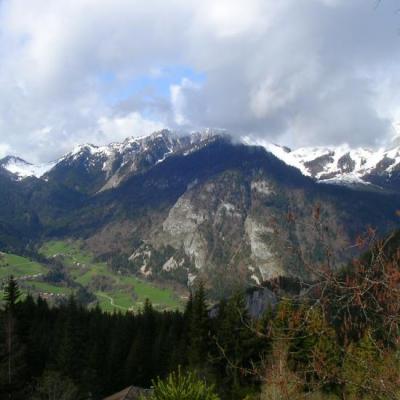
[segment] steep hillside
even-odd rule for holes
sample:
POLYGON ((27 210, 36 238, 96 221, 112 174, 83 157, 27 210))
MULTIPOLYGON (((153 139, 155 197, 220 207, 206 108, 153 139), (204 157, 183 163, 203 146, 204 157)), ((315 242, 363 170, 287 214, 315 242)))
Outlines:
POLYGON ((142 138, 129 138, 121 143, 113 143, 107 146, 94 146, 89 144, 80 146, 60 159, 44 176, 45 179, 60 182, 69 187, 84 193, 92 194, 109 189, 115 188, 132 175, 143 172, 163 161, 168 157, 179 153, 193 151, 205 145, 218 136, 212 131, 186 136, 173 135, 167 129, 142 138))
POLYGON ((313 277, 313 265, 323 261, 328 247, 338 264, 355 253, 352 245, 356 236, 371 226, 383 233, 398 226, 399 219, 395 212, 400 203, 399 195, 387 192, 361 191, 334 185, 321 185, 260 147, 232 144, 227 137, 216 135, 173 139, 165 132, 148 138, 146 150, 134 152, 109 173, 104 168, 106 164, 103 152, 85 147, 62 160, 41 179, 31 178, 16 181, 3 171, 3 178, 8 189, 0 193, 3 209, 0 220, 3 225, 2 234, 9 241, 24 231, 25 242, 71 237, 83 240, 89 250, 101 259, 115 264, 117 255, 129 264, 129 271, 148 279, 177 282, 185 286, 197 278, 205 279, 216 297, 222 296, 240 285, 255 285, 276 276, 313 277), (176 145, 174 152, 162 146, 169 140, 176 145), (105 190, 111 176, 120 177, 105 190), (122 165, 129 165, 128 172, 122 174, 122 165), (7 230, 18 228, 16 234, 7 230))
POLYGON ((34 211, 29 204, 29 198, 24 190, 24 186, 15 181, 11 175, 5 171, 0 169, 0 250, 13 249, 21 249, 31 238, 36 237, 40 234, 42 228, 41 224, 34 211))
POLYGON ((350 254, 344 254, 344 249, 351 244, 356 235, 363 232, 369 225, 380 228, 382 232, 395 226, 397 222, 395 213, 398 196, 361 192, 339 187, 319 185, 260 148, 232 144, 225 140, 218 140, 197 152, 171 157, 145 173, 133 176, 115 190, 105 192, 89 200, 80 210, 69 216, 68 225, 71 235, 84 235, 89 247, 97 254, 105 256, 121 252, 129 256, 138 273, 149 278, 178 280, 184 284, 198 276, 212 283, 216 293, 223 293, 239 284, 254 284, 279 275, 310 277, 312 273, 308 265, 324 258, 320 239, 335 252, 339 261, 350 254), (321 211, 320 222, 314 221, 313 214, 318 207, 321 211), (321 225, 328 229, 320 233, 321 225))

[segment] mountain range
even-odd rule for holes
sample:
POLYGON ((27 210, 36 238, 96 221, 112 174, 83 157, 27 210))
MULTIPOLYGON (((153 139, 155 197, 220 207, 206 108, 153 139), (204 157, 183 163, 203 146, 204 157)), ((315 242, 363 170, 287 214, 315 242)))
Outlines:
POLYGON ((118 253, 128 260, 135 273, 148 279, 176 282, 185 286, 197 278, 206 281, 215 297, 222 296, 239 285, 251 286, 279 276, 290 276, 311 280, 315 264, 326 262, 327 253, 332 254, 332 264, 337 267, 356 254, 355 238, 371 227, 382 235, 400 224, 396 212, 400 205, 400 146, 385 150, 351 149, 345 146, 326 148, 305 148, 294 150, 271 144, 259 146, 233 142, 227 134, 210 130, 189 135, 178 135, 164 130, 142 138, 131 138, 105 146, 81 145, 55 162, 36 166, 12 155, 0 160, 0 243, 1 249, 33 247, 50 238, 79 238, 99 259, 110 260, 118 253))
MULTIPOLYGON (((57 172, 67 166, 74 168, 85 166, 80 172, 84 174, 102 175, 102 180, 106 183, 98 190, 105 190, 118 186, 125 176, 141 171, 165 160, 166 157, 187 151, 194 151, 214 140, 228 135, 211 130, 184 136, 180 136, 165 130, 143 138, 128 138, 121 143, 113 143, 107 146, 96 146, 89 144, 80 145, 57 161, 43 164, 32 164, 19 157, 8 156, 0 160, 0 165, 20 180, 32 176, 39 178, 49 175, 56 177, 57 172)), ((368 148, 352 148, 346 145, 327 147, 304 147, 293 150, 287 147, 264 142, 260 145, 287 164, 300 170, 303 175, 312 177, 318 182, 351 186, 364 185, 365 190, 369 187, 398 191, 400 186, 400 145, 397 139, 389 149, 381 148, 377 150, 372 150, 368 148)), ((92 188, 98 186, 91 181, 87 184, 92 188)))

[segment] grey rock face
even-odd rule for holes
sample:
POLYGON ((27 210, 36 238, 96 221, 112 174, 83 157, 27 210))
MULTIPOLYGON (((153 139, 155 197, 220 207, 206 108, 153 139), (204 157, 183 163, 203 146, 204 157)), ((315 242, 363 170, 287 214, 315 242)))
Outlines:
POLYGON ((270 289, 266 288, 261 288, 256 290, 255 290, 250 293, 246 295, 246 306, 251 316, 255 318, 261 317, 268 309, 273 309, 277 305, 278 301, 277 297, 270 289))
POLYGON ((338 169, 344 173, 346 173, 353 172, 355 168, 356 164, 354 160, 351 158, 350 153, 346 153, 348 154, 343 155, 338 161, 337 165, 338 169))
POLYGON ((334 160, 333 155, 334 157, 334 152, 329 152, 328 154, 318 157, 311 161, 308 161, 304 162, 305 167, 309 170, 312 176, 315 176, 322 172, 325 168, 327 164, 332 163, 334 160))

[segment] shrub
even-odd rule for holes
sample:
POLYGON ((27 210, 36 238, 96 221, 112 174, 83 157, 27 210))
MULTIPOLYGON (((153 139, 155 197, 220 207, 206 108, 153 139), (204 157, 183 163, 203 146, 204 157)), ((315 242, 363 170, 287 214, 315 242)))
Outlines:
POLYGON ((182 373, 180 368, 178 371, 170 374, 165 380, 158 379, 154 384, 154 392, 147 400, 219 400, 219 397, 215 394, 213 386, 208 386, 204 381, 200 379, 192 372, 182 373))

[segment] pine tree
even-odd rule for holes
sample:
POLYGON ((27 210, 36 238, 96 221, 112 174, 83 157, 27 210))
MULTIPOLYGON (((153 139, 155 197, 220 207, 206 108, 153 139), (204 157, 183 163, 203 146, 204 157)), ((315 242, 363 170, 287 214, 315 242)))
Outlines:
POLYGON ((23 378, 26 367, 25 353, 24 348, 19 339, 17 329, 17 304, 21 294, 16 281, 11 275, 4 290, 5 311, 2 319, 0 336, 1 340, 0 349, 0 393, 6 398, 10 400, 16 400, 24 398, 26 390, 26 383, 23 378))
POLYGON ((18 301, 21 296, 21 293, 17 282, 14 278, 12 274, 9 278, 4 290, 4 295, 3 297, 5 302, 5 306, 6 310, 10 310, 12 312, 16 311, 15 310, 16 305, 18 301))
POLYGON ((74 383, 70 379, 65 377, 58 373, 53 371, 46 371, 43 376, 40 380, 38 384, 34 395, 32 400, 76 400, 78 397, 78 390, 74 383))
POLYGON ((311 307, 307 304, 295 311, 293 319, 298 322, 291 338, 289 349, 289 366, 301 376, 310 389, 314 386, 328 390, 337 390, 339 387, 339 375, 341 360, 341 350, 337 342, 335 330, 327 323, 321 308, 315 305, 311 307))
POLYGON ((57 366, 59 371, 65 376, 72 379, 76 384, 81 377, 81 373, 83 362, 83 356, 85 345, 83 337, 85 332, 81 329, 80 316, 80 310, 74 298, 71 296, 65 309, 64 319, 62 327, 62 334, 57 353, 57 366))
POLYGON ((146 387, 150 386, 155 371, 157 367, 153 364, 153 351, 157 330, 156 312, 154 310, 150 301, 147 298, 142 312, 138 318, 139 328, 132 343, 126 363, 125 368, 125 373, 127 381, 130 381, 130 384, 134 383, 140 386, 146 387))
POLYGON ((188 353, 189 365, 194 368, 200 369, 204 368, 208 359, 208 355, 210 348, 210 323, 206 301, 205 289, 203 283, 200 283, 197 290, 194 293, 191 307, 189 323, 189 349, 188 353))
POLYGON ((193 310, 193 294, 191 290, 183 315, 182 326, 182 332, 179 338, 176 349, 174 349, 172 356, 173 363, 176 367, 180 365, 184 366, 188 365, 189 361, 189 356, 188 356, 190 345, 190 334, 192 318, 193 310))
POLYGON ((243 398, 246 385, 250 382, 245 380, 253 366, 253 362, 257 362, 260 358, 264 347, 268 344, 260 340, 251 328, 252 322, 247 310, 244 295, 241 293, 237 293, 226 302, 220 304, 216 326, 216 333, 214 338, 216 349, 216 356, 214 359, 214 365, 218 368, 221 382, 224 387, 224 393, 229 394, 231 398, 243 398))

